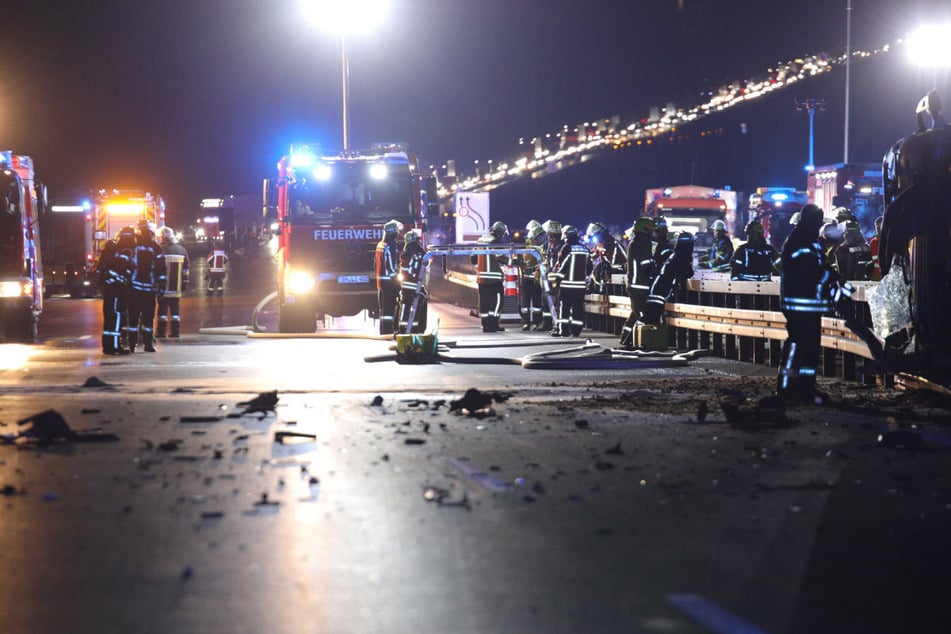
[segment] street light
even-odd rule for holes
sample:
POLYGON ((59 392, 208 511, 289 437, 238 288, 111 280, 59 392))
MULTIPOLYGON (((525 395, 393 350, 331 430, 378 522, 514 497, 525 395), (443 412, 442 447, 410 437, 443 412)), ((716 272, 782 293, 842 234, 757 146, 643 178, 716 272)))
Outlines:
POLYGON ((300 0, 302 10, 308 20, 322 30, 339 35, 341 40, 342 98, 343 128, 343 151, 349 150, 349 63, 346 45, 347 35, 365 33, 370 31, 381 23, 388 5, 388 0, 300 0))
POLYGON ((931 25, 923 27, 908 37, 907 42, 907 48, 909 57, 914 64, 933 68, 933 89, 937 89, 937 72, 939 67, 951 67, 951 23, 942 25, 931 25))
POLYGON ((814 169, 815 165, 814 160, 814 124, 815 112, 818 110, 825 110, 825 101, 817 98, 808 98, 795 101, 797 110, 806 110, 809 115, 809 162, 805 167, 806 171, 810 171, 814 169))

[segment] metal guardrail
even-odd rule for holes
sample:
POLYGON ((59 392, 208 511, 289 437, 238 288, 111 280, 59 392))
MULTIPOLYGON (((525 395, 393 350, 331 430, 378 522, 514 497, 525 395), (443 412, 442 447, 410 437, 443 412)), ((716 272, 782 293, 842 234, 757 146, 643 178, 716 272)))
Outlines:
MULTIPOLYGON (((761 282, 730 281, 728 274, 699 270, 666 306, 665 321, 670 327, 672 345, 680 348, 707 349, 720 356, 776 367, 780 361, 782 344, 786 337, 785 319, 779 307, 779 281, 761 282)), ((861 379, 865 361, 873 358, 867 347, 845 324, 845 319, 825 316, 822 320, 822 374, 852 380, 861 379)), ((630 302, 625 290, 625 275, 615 274, 610 281, 607 294, 587 294, 585 304, 587 328, 619 335, 623 324, 630 312, 630 302)), ((854 307, 862 313, 858 317, 864 323, 870 323, 866 299, 866 291, 878 282, 852 282, 854 307)), ((456 271, 448 271, 447 276, 453 283, 475 288, 473 275, 456 271)))

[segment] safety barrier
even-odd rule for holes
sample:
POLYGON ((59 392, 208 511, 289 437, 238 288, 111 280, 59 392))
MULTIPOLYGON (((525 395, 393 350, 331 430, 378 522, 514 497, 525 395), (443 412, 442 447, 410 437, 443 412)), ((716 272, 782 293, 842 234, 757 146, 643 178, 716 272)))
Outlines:
MULTIPOLYGON (((782 344, 786 337, 785 319, 779 307, 779 281, 761 282, 730 281, 729 274, 698 270, 695 274, 666 306, 665 321, 670 327, 671 345, 681 349, 706 349, 721 357, 777 367, 780 361, 782 344)), ((822 320, 822 361, 820 371, 824 376, 855 380, 865 379, 865 362, 873 358, 865 343, 847 327, 844 319, 825 316, 822 320)), ((605 293, 586 295, 586 328, 618 335, 630 311, 630 302, 625 290, 625 275, 613 275, 605 293)), ((855 289, 852 297, 858 320, 866 325, 871 323, 865 293, 877 282, 851 282, 855 289)), ((445 274, 454 286, 475 289, 474 276, 449 265, 445 274)), ((475 303, 475 294, 470 292, 475 303)))

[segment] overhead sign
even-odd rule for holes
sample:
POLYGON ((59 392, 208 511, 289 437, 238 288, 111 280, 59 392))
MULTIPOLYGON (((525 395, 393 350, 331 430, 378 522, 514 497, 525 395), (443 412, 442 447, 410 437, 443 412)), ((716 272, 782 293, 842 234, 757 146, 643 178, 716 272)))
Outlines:
POLYGON ((455 226, 456 244, 475 243, 479 238, 488 233, 491 224, 490 215, 489 192, 456 192, 455 197, 455 226))

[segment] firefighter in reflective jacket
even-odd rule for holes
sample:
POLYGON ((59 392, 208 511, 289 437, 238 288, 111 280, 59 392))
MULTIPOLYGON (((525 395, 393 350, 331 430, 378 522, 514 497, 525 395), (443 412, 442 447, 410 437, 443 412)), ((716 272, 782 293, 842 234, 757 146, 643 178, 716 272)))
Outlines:
POLYGON ((102 348, 103 353, 109 355, 122 355, 129 354, 129 350, 121 346, 120 339, 127 310, 127 304, 132 272, 132 256, 135 246, 135 233, 133 227, 129 226, 121 229, 115 240, 109 240, 104 246, 96 267, 98 272, 103 301, 102 307, 103 317, 102 348))
MULTIPOLYGON (((417 287, 425 272, 423 262, 426 250, 421 243, 419 231, 412 229, 405 234, 404 241, 404 246, 400 255, 400 271, 399 276, 401 289, 400 293, 398 311, 398 328, 400 333, 406 333, 413 306, 413 302, 417 295, 417 287)), ((420 285, 420 295, 410 332, 417 333, 423 332, 426 327, 426 289, 420 285)))
MULTIPOLYGON (((542 225, 547 237, 543 249, 543 253, 549 286, 553 302, 557 309, 559 293, 558 279, 555 273, 562 244, 562 224, 556 220, 548 219, 542 225)), ((556 317, 548 313, 547 304, 543 309, 544 328, 550 329, 553 334, 555 333, 554 326, 554 321, 556 317)))
POLYGON ((208 296, 212 296, 216 293, 220 298, 223 294, 223 284, 226 274, 226 266, 229 260, 221 244, 216 241, 211 252, 207 257, 208 271, 208 285, 206 291, 208 296))
POLYGON ((865 281, 871 279, 873 272, 872 252, 862 233, 858 222, 854 220, 849 220, 839 223, 843 230, 843 242, 834 250, 835 268, 841 277, 847 280, 865 281))
POLYGON ((151 225, 147 222, 139 222, 136 233, 136 245, 133 254, 133 273, 131 279, 131 290, 129 302, 128 341, 130 351, 134 352, 140 338, 146 352, 155 352, 153 335, 157 296, 164 290, 166 283, 166 267, 161 246, 156 242, 151 225))
MULTIPOLYGON (((543 329, 543 294, 540 276, 539 260, 531 254, 523 254, 519 261, 521 279, 519 287, 519 307, 523 332, 532 329, 537 331, 543 329)), ((545 232, 541 225, 536 222, 536 225, 527 227, 528 235, 526 239, 526 246, 535 246, 540 249, 545 232)))
POLYGON ((584 298, 592 268, 591 253, 580 241, 577 228, 571 225, 564 225, 563 236, 564 241, 555 273, 560 289, 558 305, 559 314, 556 323, 556 329, 552 332, 552 336, 579 337, 584 327, 584 298))
POLYGON ((156 334, 157 338, 164 338, 170 326, 170 337, 179 339, 181 326, 180 307, 181 299, 189 281, 189 259, 187 251, 179 242, 172 227, 164 226, 161 231, 161 243, 166 265, 166 286, 158 300, 158 312, 156 334))
POLYGON ((678 285, 693 276, 693 249, 695 240, 693 234, 683 231, 678 234, 677 241, 672 254, 660 266, 657 274, 651 285, 645 309, 641 321, 646 324, 656 325, 662 322, 666 302, 672 297, 678 285))
POLYGON ((383 225, 383 237, 377 245, 375 255, 375 268, 377 283, 379 310, 379 329, 381 335, 393 335, 396 331, 396 309, 399 292, 399 283, 398 276, 399 272, 400 250, 398 239, 398 233, 400 229, 400 223, 395 220, 391 220, 383 225))
POLYGON ((622 328, 620 340, 620 348, 630 350, 634 350, 634 326, 640 319, 646 307, 650 288, 655 276, 655 268, 651 235, 654 230, 654 222, 652 218, 643 217, 636 220, 634 224, 628 232, 632 237, 628 246, 627 259, 627 285, 631 306, 631 311, 622 328))
POLYGON ((738 281, 770 281, 773 273, 778 273, 781 262, 781 256, 774 247, 765 240, 764 228, 761 222, 757 220, 752 220, 747 225, 745 229, 747 241, 739 246, 734 253, 731 263, 731 280, 738 281))
POLYGON ((782 271, 780 287, 781 308, 786 320, 787 337, 783 345, 783 352, 777 380, 777 395, 786 400, 796 400, 822 405, 829 397, 816 389, 816 376, 820 355, 822 314, 831 312, 833 307, 831 291, 836 281, 834 272, 829 269, 818 240, 818 234, 823 222, 823 211, 814 204, 807 204, 801 209, 799 221, 784 243, 782 251, 782 271))
POLYGON ((725 271, 729 270, 731 261, 734 254, 734 246, 727 230, 726 225, 722 220, 716 220, 711 227, 714 234, 714 246, 710 248, 709 252, 701 256, 699 263, 701 267, 712 269, 716 271, 725 271))
MULTIPOLYGON (((487 333, 505 331, 500 325, 502 299, 503 295, 503 274, 500 264, 507 264, 507 258, 488 253, 471 256, 475 265, 479 296, 479 313, 483 331, 487 333)), ((480 238, 478 244, 489 245, 500 244, 502 239, 507 233, 507 226, 501 222, 495 222, 492 226, 489 234, 480 238)))
POLYGON ((595 222, 588 225, 586 232, 586 237, 591 247, 594 270, 592 278, 594 282, 596 292, 602 294, 609 293, 609 286, 612 274, 622 274, 626 271, 627 258, 623 247, 602 222, 595 222))
POLYGON ((654 247, 654 260, 655 266, 658 271, 664 262, 673 254, 673 250, 668 230, 668 226, 666 218, 662 216, 657 216, 653 218, 655 228, 653 233, 654 247))

